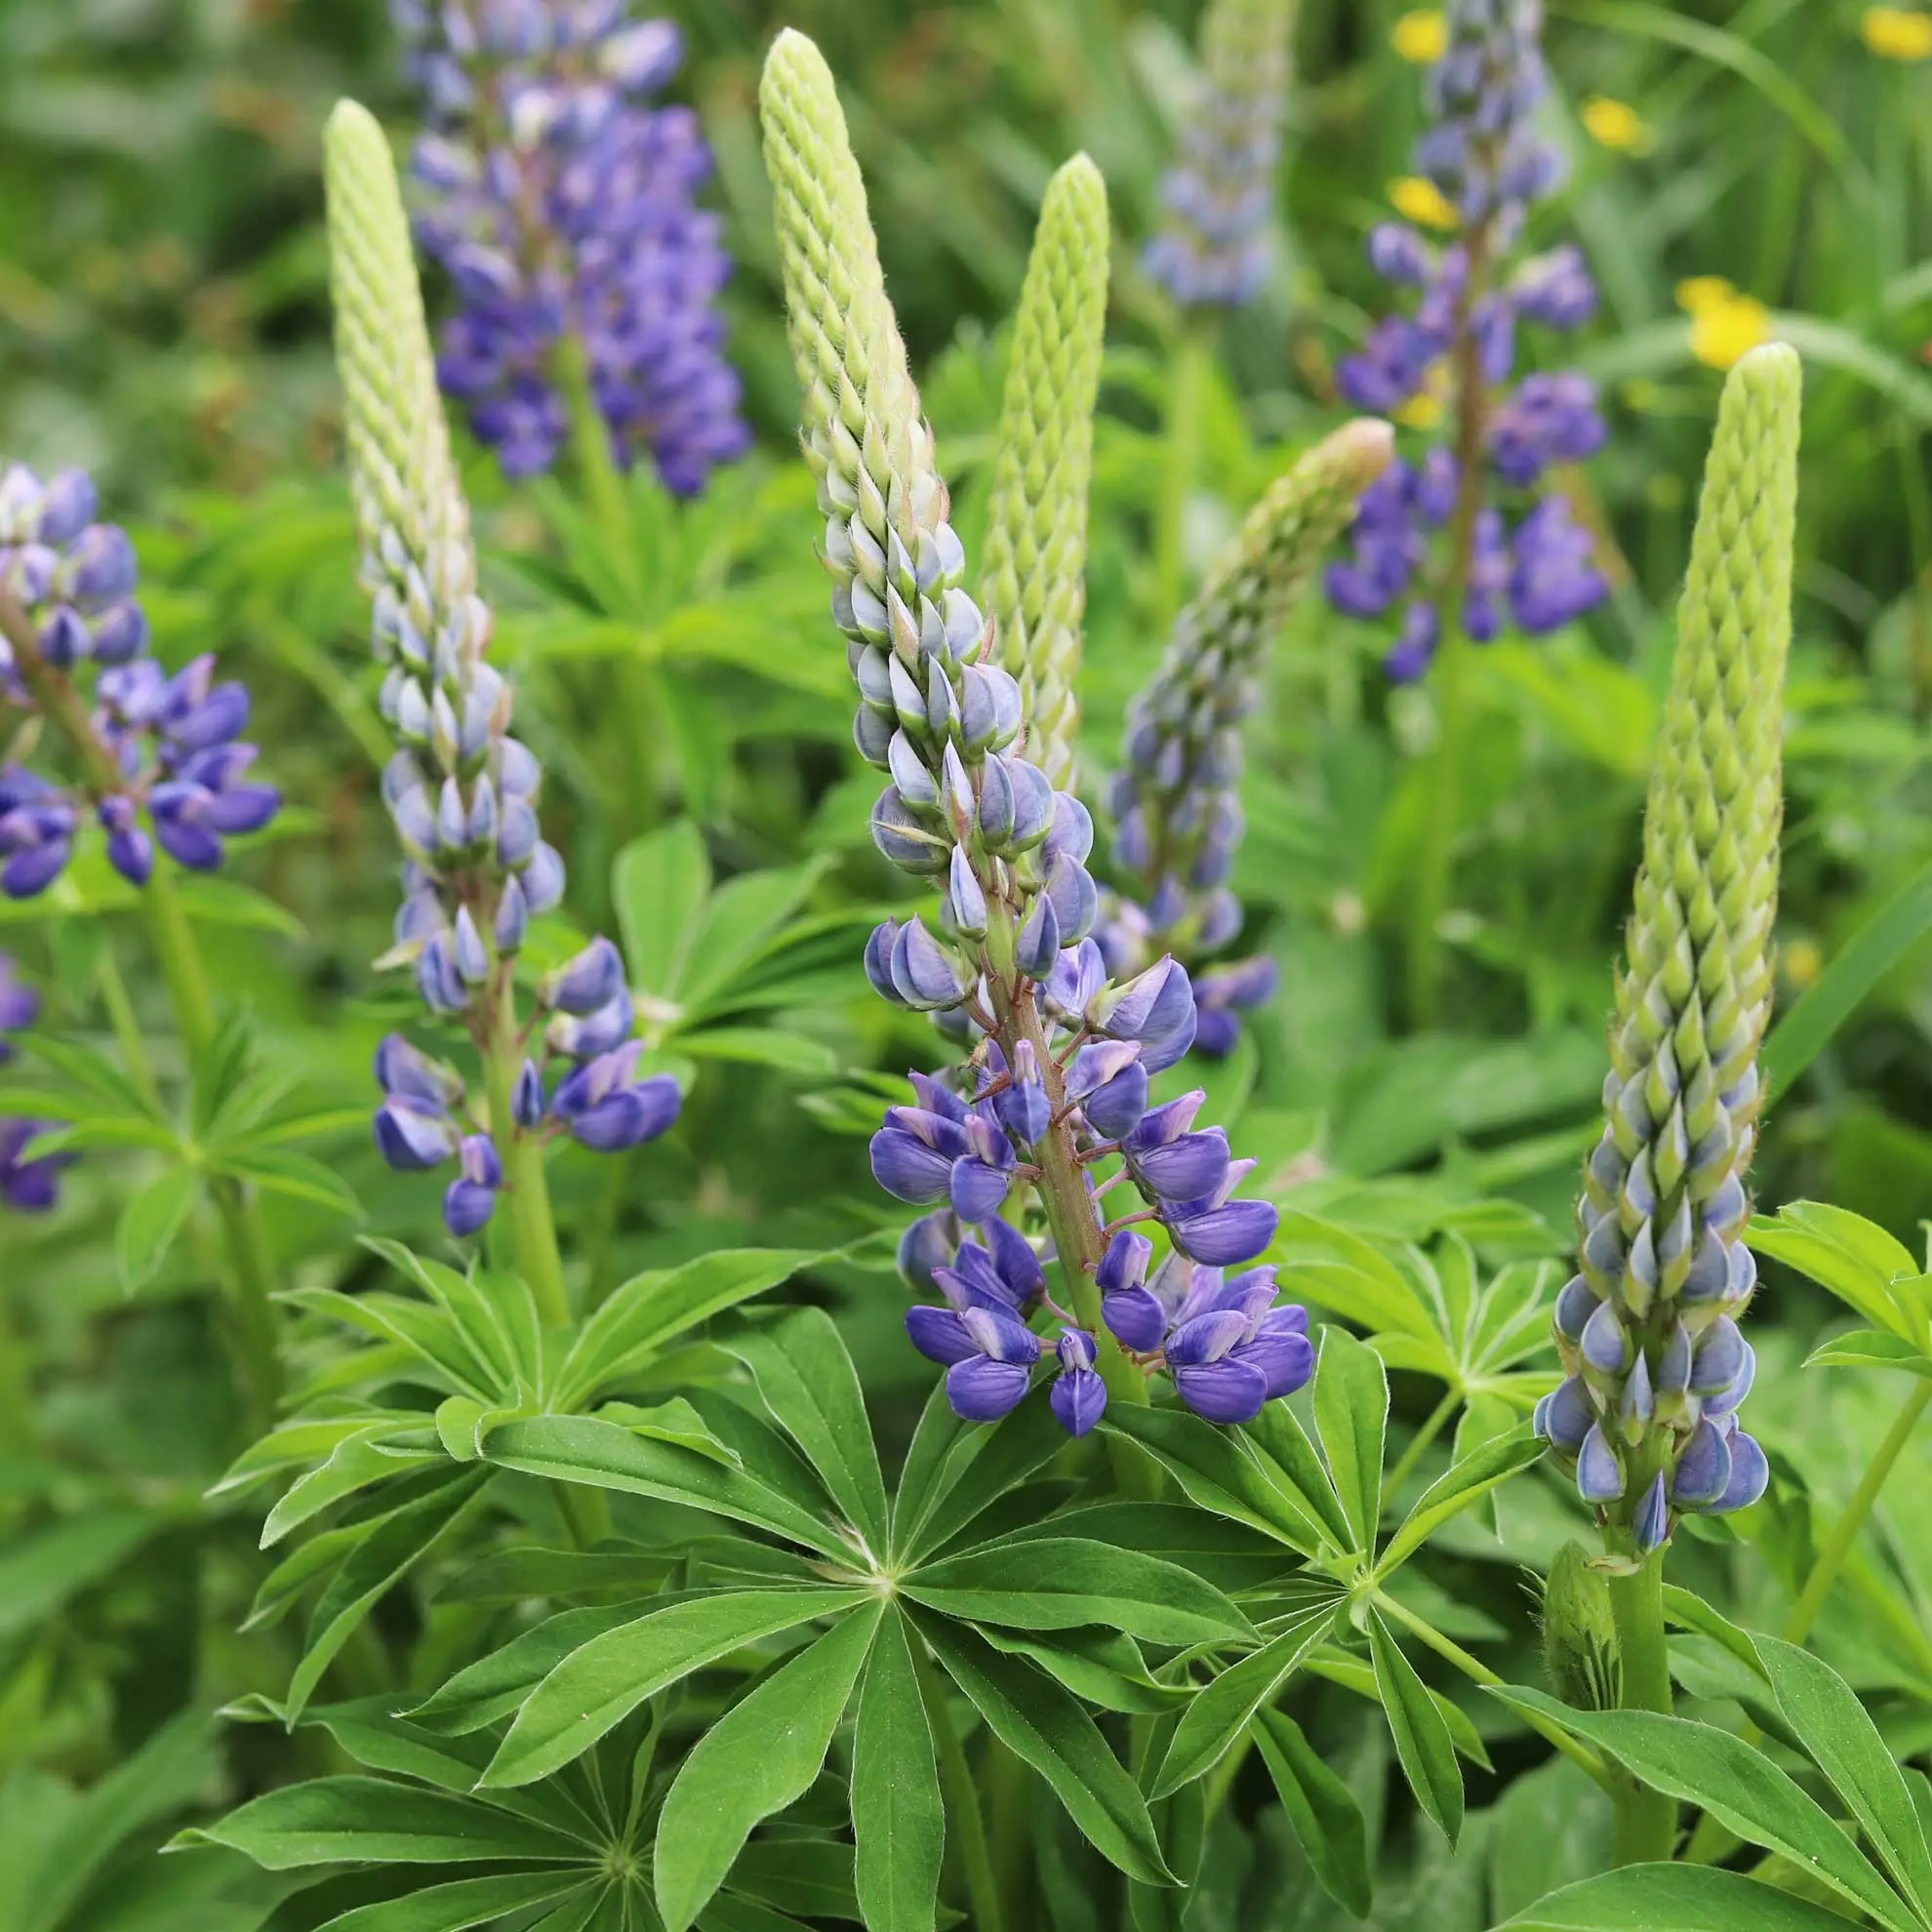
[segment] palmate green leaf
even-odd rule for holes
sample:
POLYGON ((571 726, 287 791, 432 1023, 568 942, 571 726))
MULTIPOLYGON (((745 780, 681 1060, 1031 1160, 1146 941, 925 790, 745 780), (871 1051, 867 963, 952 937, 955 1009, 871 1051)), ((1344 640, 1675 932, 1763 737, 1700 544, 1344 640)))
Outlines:
MULTIPOLYGON (((104 1105, 108 1114, 145 1120, 170 1129, 170 1139, 175 1138, 171 1124, 151 1098, 112 1056, 80 1041, 34 1033, 20 1043, 37 1060, 55 1068, 65 1080, 104 1105)), ((66 1117, 58 1111, 53 1117, 66 1117)))
POLYGON ((1200 1507, 1259 1530, 1307 1556, 1316 1555, 1327 1539, 1320 1519, 1307 1500, 1271 1477, 1243 1434, 1219 1428, 1182 1410, 1115 1404, 1103 1419, 1102 1428, 1141 1445, 1174 1475, 1186 1495, 1200 1507))
POLYGON ((889 1515, 885 1487, 857 1372, 834 1323, 823 1309, 807 1308, 790 1314, 770 1331, 727 1340, 723 1347, 746 1365, 767 1410, 803 1452, 869 1550, 882 1556, 889 1543, 889 1515))
POLYGON ((491 1471, 459 1469, 430 1493, 378 1519, 352 1547, 325 1590, 311 1617, 302 1658, 291 1677, 285 1705, 291 1719, 301 1711, 328 1667, 369 1611, 475 1509, 491 1479, 491 1471))
POLYGON ((1168 1716, 1190 1699, 1192 1691, 1153 1679, 1136 1641, 1124 1631, 1094 1626, 1035 1634, 988 1624, 980 1626, 980 1633, 997 1650, 1033 1661, 1083 1701, 1101 1709, 1135 1715, 1168 1716))
POLYGON ((1419 1550, 1437 1527, 1541 1459, 1546 1446, 1527 1424, 1485 1441, 1458 1460, 1425 1492, 1377 1558, 1375 1574, 1385 1579, 1419 1550))
POLYGON ((585 1320, 556 1375, 551 1399, 558 1409, 575 1410, 647 1362, 664 1346, 707 1319, 785 1281, 824 1257, 814 1251, 746 1249, 712 1252, 672 1269, 649 1271, 621 1285, 585 1320))
POLYGON ((494 1925, 512 1912, 558 1904, 584 1889, 581 1878, 552 1872, 517 1872, 455 1880, 410 1892, 402 1897, 358 1907, 325 1920, 315 1932, 471 1932, 471 1928, 494 1925))
POLYGON ((1730 1733, 1687 1719, 1639 1711, 1579 1711, 1547 1694, 1520 1686, 1501 1686, 1491 1693, 1518 1710, 1538 1712, 1615 1756, 1631 1774, 1658 1791, 1698 1805, 1739 1837, 1791 1859, 1893 1932, 1913 1932, 1920 1922, 1828 1814, 1762 1752, 1730 1733))
POLYGON ((1026 1541, 984 1545, 903 1575, 900 1587, 906 1597, 949 1617, 1043 1631, 1102 1624, 1153 1642, 1179 1646, 1251 1639, 1255 1633, 1246 1616, 1217 1589, 1176 1566, 1132 1550, 1063 1537, 1043 1536, 1026 1541))
POLYGON ((440 1458, 434 1448, 423 1441, 422 1416, 393 1419, 383 1415, 372 1421, 359 1421, 353 1431, 341 1437, 325 1457, 292 1485, 265 1517, 259 1547, 268 1549, 317 1514, 366 1487, 405 1473, 440 1458))
POLYGON ((1254 1723, 1254 1737, 1292 1828, 1323 1891, 1356 1918, 1367 1918, 1372 1903, 1372 1883, 1366 1820, 1352 1791, 1316 1752, 1298 1724, 1284 1712, 1265 1710, 1254 1723))
POLYGON ((1069 1692, 1030 1664, 1001 1654, 969 1629, 927 1613, 915 1615, 912 1621, 946 1671, 1003 1744, 1043 1776, 1092 1845, 1131 1878, 1158 1886, 1177 1882, 1164 1858, 1144 1797, 1112 1753, 1092 1717, 1069 1692))
POLYGON ((130 1294, 141 1288, 161 1268, 194 1206, 199 1187, 198 1175, 192 1168, 181 1164, 167 1169, 128 1196, 116 1228, 116 1258, 123 1285, 130 1294))
POLYGON ((839 1056, 819 1040, 797 1032, 769 1027, 706 1026, 697 1030, 674 1034, 676 1052, 693 1060, 709 1060, 763 1067, 807 1078, 829 1079, 839 1071, 839 1056))
POLYGON ((1406 1246, 1393 1254, 1347 1227, 1290 1206, 1283 1208, 1270 1258, 1290 1268, 1308 1296, 1324 1308, 1368 1330, 1406 1334, 1426 1345, 1439 1346, 1441 1336, 1434 1300, 1426 1287, 1428 1265, 1420 1251, 1406 1246))
POLYGON ((1376 1352, 1337 1326, 1323 1329, 1314 1383, 1314 1413, 1329 1473, 1354 1540, 1353 1549, 1364 1553, 1374 1550, 1380 1520, 1383 1456, 1389 1407, 1388 1374, 1376 1352))
POLYGON ((503 1395, 535 1395, 544 1385, 542 1322, 528 1287, 517 1276, 499 1269, 465 1273, 383 1237, 366 1237, 362 1243, 419 1285, 432 1304, 445 1314, 476 1359, 487 1366, 491 1388, 503 1395))
POLYGON ((1453 1847, 1460 1835, 1465 1806, 1464 1787, 1449 1727, 1437 1704, 1377 1612, 1370 1609, 1367 1631, 1376 1691, 1387 1715, 1400 1765, 1425 1813, 1440 1828, 1453 1847))
MULTIPOLYGON (((600 1634, 634 1622, 640 1610, 635 1602, 561 1610, 452 1675, 429 1696, 403 1713, 409 1720, 434 1732, 458 1735, 470 1734, 514 1712, 556 1666, 600 1634)), ((664 1607, 691 1599, 688 1595, 667 1595, 656 1600, 664 1607)))
POLYGON ((1923 1918, 1932 1921, 1932 1859, 1924 1829, 1896 1759, 1855 1692, 1829 1665, 1802 1648, 1764 1634, 1753 1641, 1778 1707, 1807 1753, 1825 1774, 1898 1886, 1923 1918))
POLYGON ((490 1404, 500 1392, 498 1378, 486 1360, 480 1360, 443 1310, 401 1296, 376 1291, 348 1295, 331 1289, 296 1288, 277 1298, 291 1306, 335 1320, 377 1339, 405 1348, 428 1371, 427 1386, 490 1404))
POLYGON ((738 976, 760 956, 809 896, 829 862, 823 856, 797 867, 742 873, 714 891, 698 916, 679 992, 680 1001, 692 1014, 700 1013, 723 1000, 738 976))
POLYGON ((1238 1430, 1250 1454, 1255 1458, 1273 1493, 1291 1512, 1300 1511, 1320 1541, 1339 1553, 1352 1553, 1353 1533, 1320 1454, 1291 1405, 1279 1401, 1267 1404, 1259 1415, 1238 1430))
POLYGON ((835 1616, 867 1600, 864 1591, 826 1588, 725 1591, 670 1605, 595 1637, 556 1665, 525 1702, 485 1773, 486 1786, 516 1787, 550 1774, 582 1753, 650 1696, 743 1646, 824 1616, 835 1616))
MULTIPOLYGON (((482 1451, 492 1464, 559 1481, 571 1481, 684 1504, 737 1519, 834 1556, 852 1554, 832 1527, 760 1476, 754 1464, 741 1469, 677 1445, 642 1436, 620 1424, 587 1417, 542 1416, 504 1422, 486 1430, 482 1451)), ((743 1448, 701 1408, 707 1425, 743 1457, 743 1448)))
POLYGON ((1341 1600, 1339 1591, 1334 1599, 1299 1617, 1262 1646, 1221 1672, 1189 1701, 1177 1725, 1149 1794, 1161 1798, 1207 1773, 1224 1757, 1259 1711, 1271 1703, 1331 1631, 1341 1600))
POLYGON ((962 1423, 946 1403, 943 1380, 935 1384, 909 1448, 893 1507, 892 1547, 895 1564, 912 1563, 939 1550, 965 1531, 978 1516, 1037 1472, 1066 1448, 1066 1434, 1052 1415, 1045 1389, 1035 1390, 1000 1423, 991 1427, 962 1423))
POLYGON ((305 1202, 352 1217, 360 1217, 361 1207, 357 1197, 333 1168, 308 1156, 282 1148, 233 1147, 210 1152, 210 1166, 215 1170, 269 1193, 305 1202))
POLYGON ((725 1877, 755 1825, 798 1800, 816 1780, 877 1630, 883 1605, 877 1601, 848 1617, 768 1675, 704 1734, 677 1773, 661 1815, 655 1851, 655 1896, 667 1932, 686 1932, 725 1877))
POLYGON ((851 1806, 856 1848, 855 1888, 868 1932, 935 1932, 937 1900, 944 1852, 945 1819, 932 1733, 919 1689, 904 1616, 893 1606, 879 1625, 861 1688, 853 1746, 851 1806))
POLYGON ((1903 1371, 1923 1377, 1932 1377, 1932 1358, 1903 1337, 1884 1329, 1867 1328, 1848 1331, 1828 1339, 1806 1357, 1803 1367, 1871 1367, 1903 1371))
POLYGON ((1755 1218, 1747 1228, 1747 1240, 1755 1251, 1787 1263, 1836 1296, 1872 1326, 1893 1333, 1932 1353, 1932 1286, 1910 1252, 1883 1228, 1858 1215, 1825 1203, 1799 1201, 1787 1204, 1775 1218, 1755 1218))
POLYGON ((1280 1578, 1288 1562, 1278 1542, 1243 1525, 1180 1503, 1103 1502, 1058 1512, 1045 1520, 1010 1532, 1001 1541, 1006 1544, 1029 1542, 1045 1537, 1068 1537, 1133 1550, 1178 1566, 1228 1593, 1257 1590, 1280 1578))
POLYGON ((239 1851, 266 1869, 277 1871, 339 1863, 469 1864, 505 1859, 569 1865, 585 1859, 586 1844, 481 1798, 418 1788, 385 1779, 350 1774, 320 1778, 275 1790, 245 1804, 217 1823, 179 1834, 176 1843, 218 1843, 239 1851))
POLYGON ((1509 1920, 1498 1932, 1845 1932, 1848 1920, 1829 1909, 1736 1872, 1688 1865, 1630 1866, 1561 1888, 1509 1920))

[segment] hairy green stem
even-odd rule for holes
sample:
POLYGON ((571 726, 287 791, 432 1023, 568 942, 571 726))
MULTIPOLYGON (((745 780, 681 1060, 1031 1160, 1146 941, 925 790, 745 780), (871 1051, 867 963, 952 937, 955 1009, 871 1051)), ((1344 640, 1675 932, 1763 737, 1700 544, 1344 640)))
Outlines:
POLYGON ((1462 1390, 1452 1386, 1447 1390, 1416 1432, 1385 1481, 1385 1494, 1391 1498, 1397 1495, 1421 1459, 1454 1414, 1462 1398, 1462 1390))
MULTIPOLYGON (((1608 1584, 1622 1665, 1622 1708, 1672 1714, 1673 1702, 1663 1607, 1663 1555, 1660 1550, 1644 1556, 1630 1572, 1610 1575, 1608 1584)), ((1614 1857, 1618 1866, 1670 1860, 1676 1842, 1677 1809, 1675 1799, 1625 1775, 1612 1793, 1615 1807, 1614 1857)))
POLYGON ((1816 1558, 1783 1632, 1787 1641, 1801 1645, 1809 1635, 1818 1615, 1896 1463, 1932 1399, 1932 1380, 1919 1380, 1890 1428, 1816 1558))
POLYGON ((1199 323, 1187 320, 1176 344, 1169 374, 1169 405, 1166 422, 1164 463, 1154 529, 1155 593, 1152 617, 1156 632, 1165 633, 1183 603, 1187 509, 1203 455, 1203 413, 1213 363, 1213 345, 1199 323))
POLYGON ((915 1672, 938 1751, 939 1767, 947 1817, 966 1881, 971 1910, 968 1917, 977 1932, 1004 1932, 999 1890, 991 1861, 983 1813, 968 1762, 947 1706, 944 1684, 917 1638, 910 1645, 915 1672))
MULTIPOLYGON (((1479 1686, 1491 1689, 1507 1681, 1461 1646, 1388 1592, 1377 1590, 1373 1596, 1374 1607, 1390 1621, 1396 1623, 1479 1686)), ((1535 1712, 1523 1712, 1525 1721, 1558 1751, 1573 1761, 1612 1796, 1616 1794, 1615 1775, 1596 1752, 1554 1722, 1535 1712)))

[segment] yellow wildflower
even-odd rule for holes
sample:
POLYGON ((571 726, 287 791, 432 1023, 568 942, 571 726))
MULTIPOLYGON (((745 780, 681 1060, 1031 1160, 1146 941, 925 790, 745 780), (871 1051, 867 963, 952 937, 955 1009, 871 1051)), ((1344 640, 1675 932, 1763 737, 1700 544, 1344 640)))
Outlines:
POLYGON ((1788 981, 1794 989, 1802 990, 1814 983, 1820 975, 1823 965, 1822 951, 1815 940, 1800 936, 1787 943, 1781 950, 1781 963, 1788 981))
POLYGON ((1390 413, 1394 420, 1405 426, 1425 432, 1432 430, 1440 423, 1443 414, 1443 403, 1440 396, 1425 388, 1390 413))
POLYGON ((1389 183, 1388 193, 1392 206, 1406 219, 1419 224, 1451 231, 1461 225, 1456 209, 1434 182, 1423 177, 1404 177, 1389 183))
POLYGON ((1771 333, 1769 310, 1755 299, 1741 293, 1722 277, 1699 276, 1678 283, 1676 301, 1691 316, 1690 347, 1696 359, 1714 369, 1728 370, 1747 353, 1769 339, 1771 333))
POLYGON ((1905 62, 1922 61, 1932 58, 1932 14, 1893 6, 1880 5, 1868 8, 1861 19, 1861 33, 1868 49, 1879 57, 1905 62))
POLYGON ((1419 64, 1430 64, 1440 60, 1446 48, 1447 37, 1445 17, 1440 10, 1429 9, 1405 13, 1393 23, 1390 38, 1394 50, 1402 60, 1419 64))
POLYGON ((1601 145, 1634 155, 1648 154, 1655 145, 1655 132, 1632 107, 1624 102, 1604 97, 1592 97, 1584 102, 1580 113, 1586 130, 1601 145))

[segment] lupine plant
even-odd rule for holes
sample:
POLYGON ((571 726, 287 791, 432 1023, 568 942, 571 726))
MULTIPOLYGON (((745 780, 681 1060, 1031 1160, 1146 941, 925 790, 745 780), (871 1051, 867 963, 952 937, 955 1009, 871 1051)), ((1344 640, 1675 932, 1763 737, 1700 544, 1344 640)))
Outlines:
POLYGON ((1378 230, 1375 266, 1420 295, 1339 370, 1252 412, 1277 431, 1238 489, 1192 451, 1182 485, 1257 501, 1185 601, 1141 472, 1168 291, 1205 360, 1204 315, 1257 301, 1285 115, 1290 6, 1212 0, 1201 32, 1208 86, 1156 235, 1123 277, 1101 166, 1000 151, 1039 203, 1010 329, 967 330, 928 370, 877 184, 910 156, 892 116, 859 116, 811 39, 780 31, 754 91, 703 84, 739 230, 758 407, 796 400, 799 452, 715 468, 747 441, 715 313, 723 229, 693 203, 708 155, 693 115, 655 104, 681 43, 610 0, 444 0, 396 12, 426 124, 402 143, 345 100, 320 144, 345 485, 272 499, 256 541, 328 579, 276 613, 194 546, 195 499, 123 532, 78 469, 0 470, 0 1901, 6 1932, 1051 1932, 1932 1929, 1920 1458, 1932 1386, 1932 1273, 1874 1220, 1801 1198, 1760 1217, 1862 1066, 1832 1035, 1932 923, 1922 877, 1808 972, 1791 906, 1849 859, 1818 760, 1844 756, 1847 669, 1791 618, 1799 556, 1799 357, 1778 341, 1742 352, 1722 383, 1672 630, 1631 588, 1635 665, 1580 633, 1512 662, 1540 727, 1479 741, 1628 922, 1598 1040, 1609 913, 1526 987, 1524 1042, 1358 1029, 1380 998, 1380 936, 1332 902, 1279 895, 1265 956, 1227 962, 1284 833, 1246 726, 1268 704, 1343 805, 1298 830, 1362 854, 1388 904, 1445 804, 1395 745, 1422 707, 1289 609, 1316 577, 1357 617, 1408 606, 1393 670, 1432 684, 1445 735, 1471 646, 1503 625, 1550 630, 1605 594, 1559 473, 1603 434, 1581 378, 1509 375, 1516 326, 1580 322, 1595 299, 1577 253, 1519 254, 1529 208, 1553 187, 1534 5, 1469 0, 1398 23, 1400 58, 1435 55, 1420 165, 1457 231, 1378 230), (1581 776, 1543 741, 1600 707, 1645 740, 1581 776), (360 764, 339 773, 291 723, 296 679, 350 728, 360 764), (1847 1375, 1902 1385, 1890 1421, 1830 1396, 1847 1375), (1791 1345, 1820 1319, 1803 1275, 1858 1320, 1791 1345), (1812 1407, 1857 1445, 1824 1475, 1812 1407), (1239 1016, 1273 998, 1282 1024, 1234 1046, 1239 1016))
POLYGON ((1427 77, 1429 126, 1416 144, 1415 167, 1453 236, 1439 247, 1406 222, 1382 222, 1369 235, 1369 258, 1380 278, 1413 295, 1413 312, 1387 315, 1337 370, 1338 388, 1356 407, 1405 415, 1429 427, 1426 450, 1400 459, 1364 498, 1350 532, 1350 555, 1328 566, 1324 586, 1335 609, 1361 620, 1397 612, 1398 634, 1384 660, 1392 680, 1416 681, 1435 663, 1438 720, 1420 889, 1413 900, 1411 995, 1422 1021, 1436 1012, 1440 919, 1447 905, 1468 705, 1468 647, 1494 640, 1510 623, 1531 636, 1555 631, 1596 607, 1609 592, 1593 540, 1550 473, 1594 455, 1606 437, 1593 383, 1580 372, 1532 372, 1510 386, 1522 330, 1574 331, 1595 313, 1598 293, 1580 249, 1568 243, 1532 255, 1523 247, 1529 213, 1561 179, 1561 159, 1536 123, 1546 91, 1540 0, 1460 0, 1444 9, 1444 48, 1427 77))

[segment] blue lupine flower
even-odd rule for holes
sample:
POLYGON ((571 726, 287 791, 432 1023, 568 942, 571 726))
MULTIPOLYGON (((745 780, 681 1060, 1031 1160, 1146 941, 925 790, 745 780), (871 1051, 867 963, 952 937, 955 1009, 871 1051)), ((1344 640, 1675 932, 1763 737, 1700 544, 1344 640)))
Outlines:
MULTIPOLYGON (((171 677, 148 655, 148 623, 135 595, 139 566, 126 532, 93 520, 98 505, 94 486, 80 470, 63 471, 44 483, 21 464, 0 473, 0 584, 19 605, 45 675, 64 679, 94 701, 89 729, 120 776, 111 785, 91 771, 84 785, 60 785, 17 765, 0 769, 0 893, 25 899, 44 891, 65 869, 81 821, 89 810, 103 832, 108 860, 133 885, 147 883, 156 841, 184 868, 212 871, 223 862, 225 837, 263 828, 280 809, 280 792, 248 777, 257 748, 237 742, 250 714, 247 691, 238 682, 215 683, 213 656, 200 656, 171 677)), ((0 695, 21 709, 38 708, 14 644, 0 636, 0 695)))
POLYGON ((1267 1401, 1304 1387, 1315 1365, 1305 1308, 1275 1305, 1275 1269, 1270 1266, 1250 1268, 1229 1278, 1219 1266, 1204 1266, 1172 1253, 1148 1280, 1151 1242, 1125 1230, 1112 1240, 1099 1271, 1105 1322, 1123 1347, 1167 1368, 1182 1401, 1211 1422, 1237 1423, 1253 1420, 1267 1401))
POLYGON ((1416 461, 1399 463, 1365 497, 1350 534, 1350 557, 1330 565, 1324 584, 1335 609, 1374 620, 1399 607, 1396 637, 1384 667, 1398 683, 1422 676, 1439 644, 1447 585, 1461 580, 1461 628, 1475 643, 1489 641, 1509 622, 1532 636, 1550 633, 1590 611, 1609 594, 1590 539, 1559 497, 1535 495, 1550 469, 1589 459, 1606 438, 1593 384, 1578 372, 1534 373, 1509 387, 1520 323, 1571 331, 1594 314, 1597 293, 1580 251, 1570 246, 1516 260, 1526 206, 1552 190, 1561 173, 1558 157, 1535 132, 1533 115, 1547 86, 1540 49, 1541 0, 1450 0, 1445 53, 1429 73, 1430 125, 1417 144, 1416 163, 1455 208, 1462 226, 1454 243, 1440 250, 1402 223, 1384 223, 1369 236, 1369 261, 1385 281, 1416 292, 1413 313, 1386 316, 1337 370, 1338 387, 1356 406, 1397 415, 1429 390, 1447 395, 1443 438, 1416 461), (1465 478, 1450 448, 1474 428, 1485 473, 1465 478), (1445 556, 1444 536, 1467 531, 1467 555, 1445 556), (1515 509, 1514 527, 1488 495, 1500 487, 1515 509), (1482 494, 1465 509, 1465 491, 1482 494))
MULTIPOLYGON (((56 1203, 58 1171, 74 1156, 57 1154, 24 1161, 21 1154, 44 1124, 28 1119, 0 1117, 0 1200, 20 1211, 44 1211, 56 1203)), ((0 951, 0 1067, 12 1058, 14 1050, 6 1034, 32 1026, 40 1014, 39 994, 18 977, 15 961, 10 953, 0 951)))
POLYGON ((439 379, 512 476, 550 468, 569 427, 554 358, 567 332, 582 345, 594 401, 622 463, 649 455, 667 488, 684 497, 700 492, 710 470, 748 447, 738 378, 725 359, 717 295, 729 271, 719 218, 696 202, 711 171, 711 155, 691 108, 649 104, 680 64, 681 37, 670 20, 626 21, 624 0, 393 0, 392 10, 432 125, 418 141, 412 166, 428 198, 418 232, 453 280, 462 306, 442 331, 439 379))
POLYGON ((1145 272, 1186 306, 1243 306, 1257 296, 1269 266, 1268 238, 1290 67, 1289 36, 1295 10, 1286 0, 1213 0, 1202 20, 1200 92, 1180 131, 1178 159, 1160 182, 1163 222, 1142 255, 1145 272))

